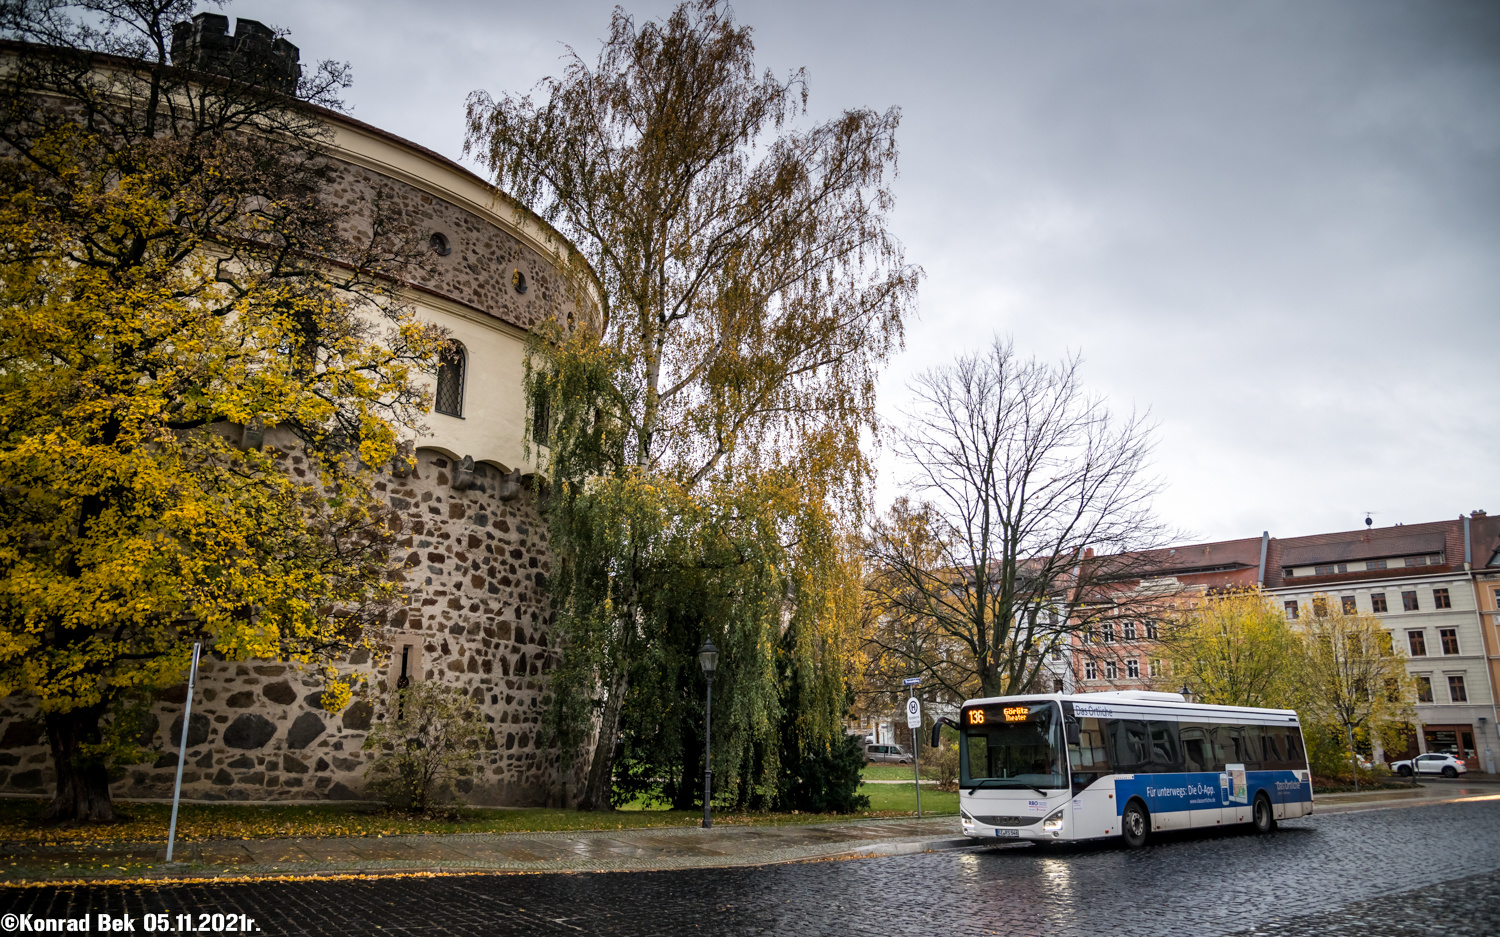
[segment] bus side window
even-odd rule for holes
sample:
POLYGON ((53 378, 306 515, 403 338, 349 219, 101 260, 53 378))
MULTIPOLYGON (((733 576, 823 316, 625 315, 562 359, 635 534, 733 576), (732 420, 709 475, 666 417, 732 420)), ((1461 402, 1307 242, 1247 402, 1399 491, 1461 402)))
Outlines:
POLYGON ((1227 764, 1243 762, 1239 732, 1238 728, 1226 726, 1219 726, 1214 729, 1215 754, 1218 768, 1222 771, 1227 764))
POLYGON ((1149 723, 1151 763, 1154 771, 1163 772, 1179 769, 1182 763, 1178 741, 1178 725, 1174 722, 1154 721, 1149 723))
POLYGON ((1181 727, 1180 733, 1182 746, 1186 761, 1186 766, 1189 771, 1204 772, 1213 770, 1213 758, 1205 729, 1198 727, 1181 727))
POLYGON ((1110 720, 1105 724, 1110 727, 1109 740, 1112 744, 1109 751, 1110 762, 1118 769, 1127 770, 1142 766, 1149 762, 1149 741, 1147 725, 1145 721, 1125 720, 1110 720))
POLYGON ((1261 734, 1262 760, 1266 768, 1280 768, 1285 766, 1280 752, 1280 748, 1274 735, 1265 730, 1261 734))
POLYGON ((1241 726, 1240 731, 1243 742, 1242 749, 1243 759, 1247 769, 1253 770, 1260 767, 1260 763, 1262 759, 1260 740, 1260 728, 1255 726, 1241 726))
POLYGON ((1306 759, 1302 750, 1299 730, 1289 730, 1286 737, 1287 749, 1287 759, 1293 768, 1307 768, 1306 759))
POLYGON ((1075 748, 1070 747, 1070 754, 1075 755, 1074 768, 1088 768, 1094 771, 1102 771, 1107 769, 1110 760, 1106 757, 1104 733, 1098 718, 1084 718, 1078 720, 1080 727, 1080 744, 1075 748))

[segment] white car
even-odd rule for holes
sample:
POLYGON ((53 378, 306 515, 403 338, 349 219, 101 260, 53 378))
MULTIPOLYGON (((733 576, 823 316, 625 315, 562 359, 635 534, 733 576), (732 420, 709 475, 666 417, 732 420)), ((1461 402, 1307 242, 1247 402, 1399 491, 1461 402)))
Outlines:
POLYGON ((1399 761, 1391 763, 1391 769, 1405 778, 1414 774, 1439 774, 1450 779, 1467 772, 1467 767, 1464 761, 1450 754, 1444 753, 1428 753, 1420 755, 1414 760, 1399 761))

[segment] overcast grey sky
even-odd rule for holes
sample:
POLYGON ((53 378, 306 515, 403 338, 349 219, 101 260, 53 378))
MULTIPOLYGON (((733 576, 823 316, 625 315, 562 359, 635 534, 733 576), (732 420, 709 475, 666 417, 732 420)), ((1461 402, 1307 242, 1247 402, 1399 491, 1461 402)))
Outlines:
MULTIPOLYGON (((1500 507, 1500 5, 1494 2, 1005 2, 947 3, 736 2, 738 19, 754 27, 760 64, 780 72, 807 67, 813 117, 855 106, 903 108, 895 232, 928 275, 905 350, 882 381, 883 411, 894 412, 907 377, 999 332, 1043 357, 1081 350, 1087 382, 1120 409, 1149 409, 1161 423, 1156 468, 1169 483, 1157 506, 1165 521, 1208 540, 1353 529, 1371 509, 1380 527, 1500 507)), ((405 3, 400 0, 238 0, 225 10, 287 29, 306 62, 332 57, 354 65, 353 115, 457 158, 466 93, 523 91, 560 69, 565 44, 593 58, 614 5, 603 1, 405 3)), ((627 4, 638 20, 665 15, 671 2, 627 4)), ((883 462, 882 495, 893 493, 896 471, 883 462)))

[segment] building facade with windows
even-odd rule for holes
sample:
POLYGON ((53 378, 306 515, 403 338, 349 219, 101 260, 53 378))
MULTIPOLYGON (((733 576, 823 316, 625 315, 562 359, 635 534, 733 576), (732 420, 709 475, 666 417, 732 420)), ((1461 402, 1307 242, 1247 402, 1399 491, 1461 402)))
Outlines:
MULTIPOLYGON (((1179 546, 1153 552, 1145 565, 1156 574, 1139 582, 1138 589, 1157 589, 1164 597, 1164 613, 1194 603, 1211 592, 1254 587, 1265 589, 1293 623, 1313 613, 1315 601, 1335 602, 1339 611, 1376 615, 1404 655, 1417 690, 1415 731, 1408 752, 1384 752, 1387 761, 1427 751, 1452 753, 1467 760, 1471 770, 1493 772, 1500 766, 1500 720, 1495 689, 1500 686, 1500 519, 1477 512, 1452 520, 1279 539, 1265 533, 1258 538, 1179 546)), ((1160 649, 1138 623, 1099 627, 1076 641, 1071 654, 1074 679, 1080 691, 1115 689, 1176 689, 1172 676, 1160 665, 1160 649)))
POLYGON ((1351 531, 1271 541, 1266 587, 1294 620, 1311 612, 1314 601, 1338 602, 1342 611, 1370 613, 1378 618, 1407 658, 1407 669, 1417 686, 1415 737, 1408 752, 1384 752, 1387 760, 1427 751, 1452 753, 1467 760, 1471 769, 1493 772, 1498 746, 1494 725, 1496 702, 1489 655, 1479 613, 1473 543, 1474 517, 1351 531))
MULTIPOLYGON (((402 443, 413 461, 390 465, 374 485, 395 510, 399 530, 389 575, 407 589, 407 599, 386 621, 387 655, 354 654, 341 668, 365 674, 369 687, 340 713, 321 709, 321 677, 283 661, 204 658, 188 726, 183 795, 189 799, 256 801, 362 798, 370 754, 361 749, 369 729, 383 715, 384 691, 403 681, 438 680, 464 688, 478 704, 492 731, 461 794, 470 802, 503 805, 555 804, 566 798, 567 782, 541 731, 547 674, 559 658, 549 634, 545 584, 550 565, 546 531, 530 486, 535 467, 523 440, 531 418, 522 389, 529 330, 547 319, 566 321, 578 311, 565 277, 569 244, 472 173, 433 151, 342 114, 318 110, 331 132, 325 151, 333 172, 323 197, 336 205, 351 236, 381 223, 400 225, 428 247, 428 257, 395 286, 423 319, 446 327, 453 340, 430 382, 433 406, 421 434, 402 443)), ((21 701, 0 698, 0 791, 49 794, 54 772, 40 725, 21 701)), ((158 761, 128 768, 113 784, 116 797, 160 797, 171 793, 187 688, 185 684, 160 696, 149 715, 143 744, 162 753, 158 761)), ((202 63, 204 47, 225 48, 271 35, 263 25, 241 18, 232 34, 224 16, 200 14, 174 32, 173 58, 202 63)), ((243 428, 245 445, 286 443, 275 431, 243 428)), ((296 68, 297 47, 278 39, 281 51, 296 68)), ((293 450, 288 459, 296 472, 301 459, 293 450)))

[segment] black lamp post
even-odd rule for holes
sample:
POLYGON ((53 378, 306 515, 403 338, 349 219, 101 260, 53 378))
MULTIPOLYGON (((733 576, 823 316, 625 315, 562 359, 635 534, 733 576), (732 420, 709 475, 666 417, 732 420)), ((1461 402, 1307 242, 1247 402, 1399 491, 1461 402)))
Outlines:
POLYGON ((1185 684, 1180 691, 1180 693, 1184 698, 1185 702, 1192 703, 1194 696, 1193 692, 1187 684, 1185 684))
POLYGON ((711 812, 711 711, 712 683, 717 664, 719 653, 716 647, 710 642, 705 642, 698 652, 699 663, 707 679, 705 731, 704 774, 703 788, 704 792, 704 808, 703 829, 712 827, 711 812))

